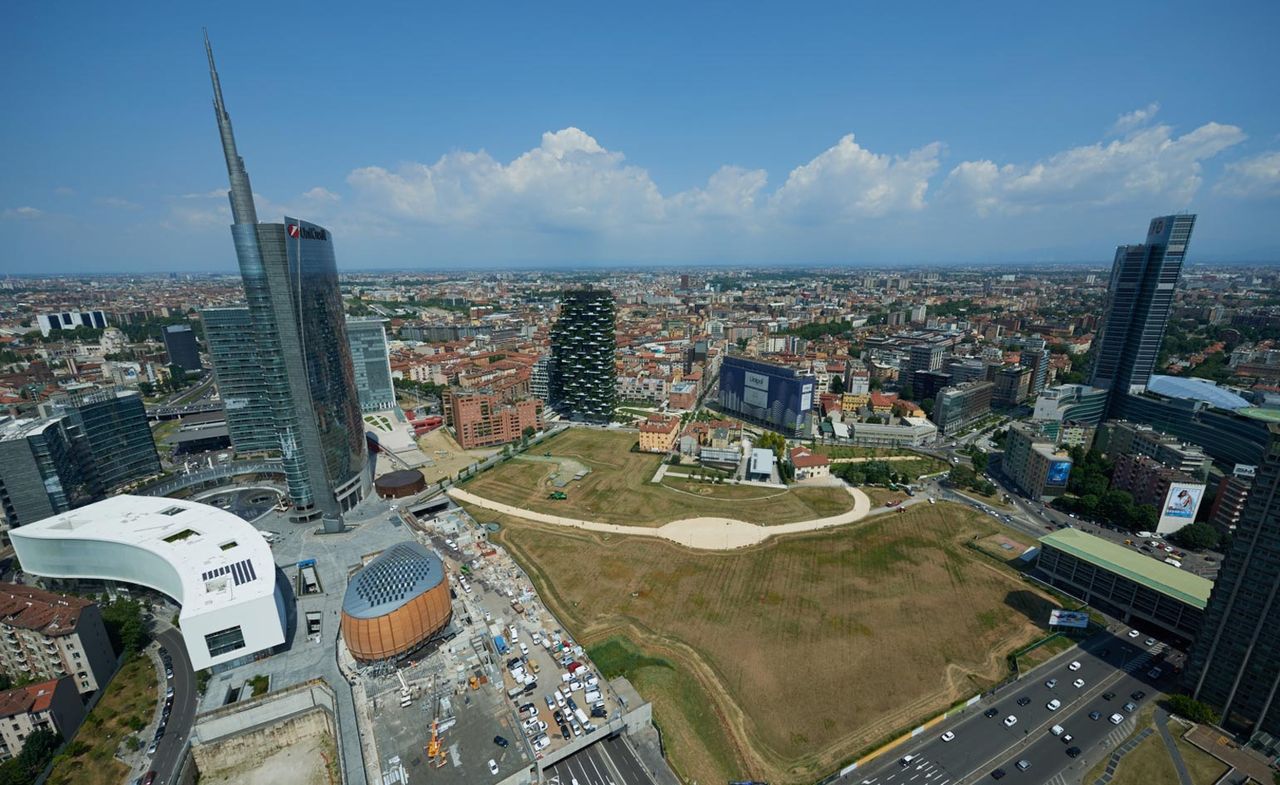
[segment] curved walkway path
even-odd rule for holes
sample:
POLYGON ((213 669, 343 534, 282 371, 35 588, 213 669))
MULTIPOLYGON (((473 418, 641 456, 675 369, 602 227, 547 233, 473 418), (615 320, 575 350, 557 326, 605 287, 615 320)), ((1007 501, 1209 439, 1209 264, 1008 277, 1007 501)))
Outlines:
POLYGON ((859 489, 845 486, 854 501, 852 509, 834 516, 790 523, 764 526, 730 518, 701 517, 676 520, 657 527, 617 525, 583 520, 536 512, 490 500, 455 487, 448 489, 447 494, 456 501, 469 503, 497 512, 537 522, 583 529, 597 532, 663 538, 691 548, 714 550, 730 550, 757 544, 775 535, 814 531, 853 523, 867 516, 871 510, 870 498, 859 489))

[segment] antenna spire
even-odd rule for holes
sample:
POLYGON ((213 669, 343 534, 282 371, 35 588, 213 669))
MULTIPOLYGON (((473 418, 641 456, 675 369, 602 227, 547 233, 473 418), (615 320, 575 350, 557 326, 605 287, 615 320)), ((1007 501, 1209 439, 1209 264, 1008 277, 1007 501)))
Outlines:
POLYGON ((230 182, 229 200, 234 224, 257 224, 257 219, 250 182, 243 160, 238 154, 229 115, 226 111, 219 79, 209 38, 205 28, 204 33, 204 42, 210 70, 210 76, 214 94, 214 107, 230 182))

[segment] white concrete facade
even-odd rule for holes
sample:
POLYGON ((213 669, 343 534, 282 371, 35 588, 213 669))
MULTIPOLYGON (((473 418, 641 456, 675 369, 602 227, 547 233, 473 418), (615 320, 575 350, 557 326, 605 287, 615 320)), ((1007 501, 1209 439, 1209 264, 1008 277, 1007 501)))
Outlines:
POLYGON ((11 530, 9 535, 25 572, 52 578, 110 580, 144 586, 166 594, 182 606, 178 621, 194 668, 198 670, 231 661, 277 646, 285 641, 285 607, 275 581, 275 564, 268 543, 254 527, 237 516, 215 507, 187 500, 121 495, 11 530))

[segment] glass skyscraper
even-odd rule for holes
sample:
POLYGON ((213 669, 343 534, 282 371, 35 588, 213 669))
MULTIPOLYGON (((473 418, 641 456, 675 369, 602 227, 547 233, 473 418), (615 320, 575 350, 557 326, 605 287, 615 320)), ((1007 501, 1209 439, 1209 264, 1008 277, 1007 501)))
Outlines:
POLYGON ((1247 737, 1253 745, 1274 751, 1280 748, 1280 635, 1280 458, 1280 424, 1269 424, 1270 438, 1265 460, 1258 467, 1256 477, 1205 611, 1202 628, 1189 654, 1183 681, 1194 697, 1221 711, 1223 727, 1247 737))
POLYGON ((1196 216, 1188 214, 1155 217, 1150 223, 1146 242, 1139 245, 1120 246, 1116 252, 1089 385, 1109 390, 1108 413, 1114 417, 1128 393, 1143 391, 1156 363, 1196 216))
POLYGON ((392 378, 384 318, 347 318, 347 330, 352 358, 355 381, 361 408, 367 412, 386 411, 396 408, 395 393, 392 378))
POLYGON ((615 301, 609 290, 588 288, 568 291, 562 295, 559 315, 551 331, 552 353, 549 391, 553 404, 571 419, 595 422, 609 422, 613 414, 616 386, 615 301))
POLYGON ((205 308, 200 312, 217 387, 223 406, 231 444, 238 453, 268 452, 278 455, 281 449, 259 357, 253 323, 247 306, 205 308))
POLYGON ((207 36, 205 41, 214 95, 214 106, 231 187, 232 234, 244 287, 265 397, 279 445, 295 521, 323 520, 326 531, 342 531, 342 515, 369 492, 371 484, 364 432, 338 284, 332 236, 324 227, 285 216, 284 223, 258 223, 245 163, 238 153, 207 36))
POLYGON ((84 394, 73 394, 56 398, 47 406, 54 416, 66 415, 68 429, 82 465, 86 467, 95 490, 102 493, 111 493, 140 480, 159 475, 162 469, 142 398, 138 392, 108 388, 84 394))

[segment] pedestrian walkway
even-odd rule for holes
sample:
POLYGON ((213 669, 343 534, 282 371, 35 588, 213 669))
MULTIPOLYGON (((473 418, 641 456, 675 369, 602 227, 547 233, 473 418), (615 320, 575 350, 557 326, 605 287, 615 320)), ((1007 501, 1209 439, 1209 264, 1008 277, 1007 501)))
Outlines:
POLYGON ((1155 731, 1152 727, 1147 727, 1131 739, 1123 744, 1113 752, 1108 760, 1104 774, 1095 781, 1094 785, 1108 785, 1114 777, 1117 767, 1122 759, 1155 731))
POLYGON ((805 521, 765 526, 729 518, 702 517, 677 520, 658 527, 632 526, 601 523, 536 512, 490 500, 454 486, 446 493, 456 501, 469 503, 498 512, 537 522, 604 533, 663 538, 692 548, 712 550, 730 550, 757 544, 775 535, 815 531, 857 522, 871 513, 870 498, 854 486, 845 488, 855 501, 851 510, 837 515, 805 521))
POLYGON ((1169 755, 1176 769, 1181 785, 1194 785, 1193 781, 1182 756, 1168 728, 1169 714, 1158 707, 1155 712, 1155 721, 1169 755))

